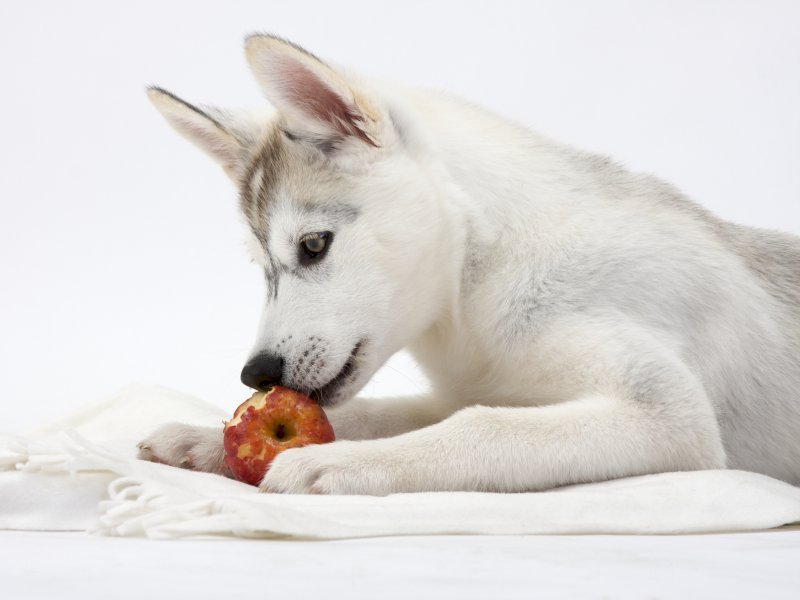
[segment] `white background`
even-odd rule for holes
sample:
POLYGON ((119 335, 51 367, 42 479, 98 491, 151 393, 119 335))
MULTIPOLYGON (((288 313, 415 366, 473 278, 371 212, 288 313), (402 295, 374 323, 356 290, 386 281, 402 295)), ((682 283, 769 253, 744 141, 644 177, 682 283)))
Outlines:
MULTIPOLYGON (((50 2, 19 0, 0 3, 1 143, 0 160, 0 430, 13 431, 96 400, 131 381, 160 383, 196 394, 231 410, 248 394, 237 378, 252 343, 261 303, 262 277, 245 255, 235 193, 220 169, 171 131, 143 96, 146 84, 159 84, 194 102, 251 106, 263 102, 242 58, 242 37, 252 31, 270 31, 291 39, 327 59, 391 79, 454 91, 574 145, 612 155, 632 168, 661 174, 719 215, 738 222, 800 232, 800 4, 791 1, 547 2, 299 2, 50 2)), ((364 392, 368 394, 403 393, 425 386, 410 360, 400 356, 364 392)))

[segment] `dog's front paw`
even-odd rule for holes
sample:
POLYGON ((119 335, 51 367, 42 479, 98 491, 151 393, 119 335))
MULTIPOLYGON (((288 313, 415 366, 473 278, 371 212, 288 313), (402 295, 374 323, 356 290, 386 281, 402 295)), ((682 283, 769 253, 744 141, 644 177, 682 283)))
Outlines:
POLYGON ((178 423, 169 423, 162 426, 138 444, 138 458, 182 468, 231 476, 224 460, 223 432, 221 428, 203 427, 192 426, 178 423))
POLYGON ((320 494, 349 494, 384 495, 399 491, 398 484, 402 479, 397 462, 389 459, 390 453, 374 441, 339 441, 328 444, 315 445, 288 450, 276 456, 260 486, 260 491, 275 493, 320 494))

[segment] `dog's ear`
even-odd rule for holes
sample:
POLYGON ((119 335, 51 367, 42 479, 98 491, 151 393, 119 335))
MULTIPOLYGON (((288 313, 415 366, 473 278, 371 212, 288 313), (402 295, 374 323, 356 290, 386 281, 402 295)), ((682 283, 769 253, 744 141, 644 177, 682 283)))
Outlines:
POLYGON ((244 123, 246 115, 239 115, 208 107, 199 108, 160 88, 152 87, 146 91, 150 100, 174 129, 192 142, 222 166, 228 176, 236 182, 240 181, 259 126, 251 116, 250 123, 244 123))
POLYGON ((285 120, 288 134, 310 141, 323 149, 335 147, 348 140, 355 140, 370 147, 380 146, 382 129, 387 124, 382 112, 375 102, 369 100, 366 94, 321 60, 294 44, 276 37, 258 34, 246 38, 245 49, 248 62, 267 99, 274 104, 285 120))

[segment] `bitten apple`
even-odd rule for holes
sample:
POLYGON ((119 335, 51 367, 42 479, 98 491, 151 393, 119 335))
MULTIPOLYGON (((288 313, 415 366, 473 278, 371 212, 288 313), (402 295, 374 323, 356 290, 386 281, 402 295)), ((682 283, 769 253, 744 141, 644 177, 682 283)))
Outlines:
POLYGON ((276 455, 285 450, 312 444, 328 443, 335 439, 333 429, 321 407, 308 397, 296 391, 276 385, 267 392, 257 392, 237 408, 231 420, 226 423, 224 433, 225 462, 236 479, 254 485, 259 484, 276 455))

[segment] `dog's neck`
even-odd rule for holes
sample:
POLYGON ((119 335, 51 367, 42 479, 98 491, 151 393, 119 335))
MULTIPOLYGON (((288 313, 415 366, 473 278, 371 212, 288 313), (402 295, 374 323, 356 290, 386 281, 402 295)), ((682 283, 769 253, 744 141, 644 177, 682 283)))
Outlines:
POLYGON ((436 94, 412 99, 416 123, 422 124, 420 145, 424 147, 425 170, 435 185, 447 226, 442 235, 452 252, 443 258, 439 278, 441 304, 435 318, 408 346, 430 378, 442 369, 425 367, 434 365, 456 346, 472 342, 470 336, 478 330, 470 320, 477 317, 470 308, 474 292, 498 269, 508 267, 507 261, 497 262, 497 256, 514 256, 513 248, 506 247, 516 239, 524 239, 530 253, 542 259, 553 248, 552 232, 547 231, 548 224, 563 217, 564 181, 570 180, 570 150, 487 111, 436 94), (542 239, 542 248, 534 252, 537 240, 542 239))

